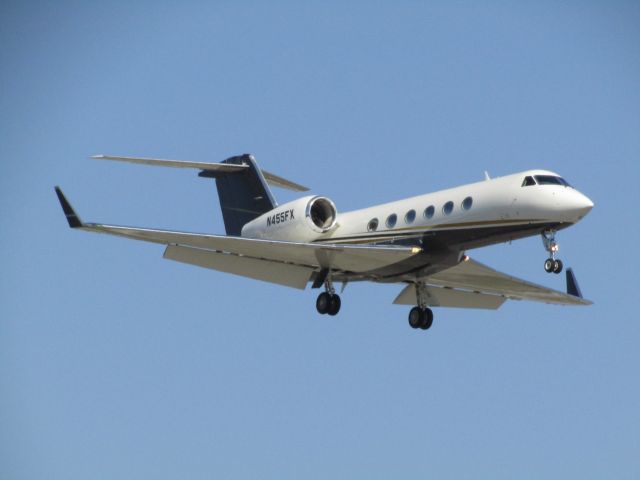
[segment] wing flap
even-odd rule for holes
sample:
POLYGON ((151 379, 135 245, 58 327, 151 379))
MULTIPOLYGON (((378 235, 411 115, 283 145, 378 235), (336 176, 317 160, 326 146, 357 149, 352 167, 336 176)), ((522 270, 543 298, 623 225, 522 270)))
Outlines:
MULTIPOLYGON (((507 299, 501 296, 468 291, 457 290, 443 287, 428 286, 425 290, 428 306, 462 308, 485 309, 495 310, 499 308, 507 299)), ((393 303, 405 305, 418 305, 414 284, 410 284, 402 290, 393 303)))
POLYGON ((170 245, 165 250, 163 257, 170 260, 220 271, 280 285, 301 289, 305 288, 314 269, 309 267, 305 267, 267 260, 263 260, 231 254, 217 252, 189 247, 170 245))

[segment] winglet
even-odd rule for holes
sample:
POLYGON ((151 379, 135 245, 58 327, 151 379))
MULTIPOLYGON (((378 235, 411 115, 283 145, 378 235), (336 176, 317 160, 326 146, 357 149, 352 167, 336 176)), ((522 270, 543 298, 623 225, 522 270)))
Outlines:
POLYGON ((60 188, 56 185, 55 190, 57 195, 64 213, 67 219, 70 228, 79 228, 83 226, 83 224, 80 218, 76 213, 64 195, 60 188))
POLYGON ((572 269, 568 268, 566 271, 567 293, 568 294, 579 298, 583 298, 582 294, 572 269))

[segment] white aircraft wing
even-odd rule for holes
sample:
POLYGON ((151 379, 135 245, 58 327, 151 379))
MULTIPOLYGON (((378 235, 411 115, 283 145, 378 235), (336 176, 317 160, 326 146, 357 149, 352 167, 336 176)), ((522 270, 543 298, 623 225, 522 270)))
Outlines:
MULTIPOLYGON (((567 268, 567 293, 555 290, 502 273, 471 259, 466 260, 457 265, 422 279, 427 285, 427 295, 431 306, 444 306, 466 308, 484 308, 495 309, 500 307, 507 299, 536 301, 553 304, 570 305, 588 305, 593 302, 582 298, 574 276, 572 270, 567 268)), ((394 303, 405 304, 416 304, 415 288, 413 284, 406 287, 396 299, 394 303)))
POLYGON ((169 259, 299 288, 304 288, 314 270, 327 269, 344 272, 365 272, 378 269, 404 260, 420 252, 417 248, 389 246, 353 246, 276 241, 237 237, 129 227, 82 222, 62 193, 56 186, 56 191, 70 227, 99 233, 103 233, 167 245, 164 256, 169 259))
POLYGON ((150 229, 88 223, 79 227, 84 230, 115 235, 167 245, 178 245, 244 256, 278 262, 356 272, 364 272, 377 269, 403 260, 419 252, 414 249, 405 247, 369 246, 349 246, 330 244, 317 244, 267 240, 150 229))

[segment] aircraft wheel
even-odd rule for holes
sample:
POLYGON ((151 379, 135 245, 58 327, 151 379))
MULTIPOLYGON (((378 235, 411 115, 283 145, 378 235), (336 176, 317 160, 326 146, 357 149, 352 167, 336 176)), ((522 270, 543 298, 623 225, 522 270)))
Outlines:
POLYGON ((555 260, 554 265, 553 272, 557 274, 559 274, 563 269, 563 262, 560 260, 555 260))
POLYGON ((322 292, 317 298, 316 302, 316 306, 318 313, 323 314, 328 313, 331 305, 331 295, 327 292, 322 292))
POLYGON ((423 330, 427 330, 432 326, 433 322, 433 313, 431 309, 430 308, 426 308, 423 312, 423 318, 420 327, 423 330))
POLYGON ((334 316, 339 312, 341 305, 341 300, 339 295, 335 294, 331 295, 330 294, 330 299, 329 306, 327 312, 329 315, 334 316))
POLYGON ((416 306, 411 309, 409 313, 409 317, 408 318, 410 326, 415 329, 420 328, 423 323, 423 311, 420 307, 416 306))
POLYGON ((549 273, 553 272, 556 264, 556 262, 554 259, 550 258, 549 258, 545 261, 544 266, 544 268, 547 273, 549 273))

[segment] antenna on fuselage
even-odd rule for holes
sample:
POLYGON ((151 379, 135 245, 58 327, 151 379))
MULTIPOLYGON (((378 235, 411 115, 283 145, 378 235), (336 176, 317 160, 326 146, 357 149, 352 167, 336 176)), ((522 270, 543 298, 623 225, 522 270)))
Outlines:
POLYGON ((486 170, 484 171, 485 181, 491 180, 491 178, 488 172, 486 170))

